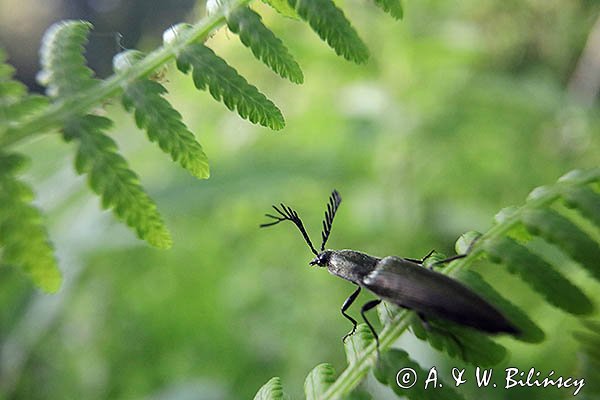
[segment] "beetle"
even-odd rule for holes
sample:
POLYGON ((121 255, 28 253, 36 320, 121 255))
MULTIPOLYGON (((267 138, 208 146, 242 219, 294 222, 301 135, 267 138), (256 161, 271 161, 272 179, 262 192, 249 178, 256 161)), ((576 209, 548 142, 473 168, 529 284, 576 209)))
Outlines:
POLYGON ((374 308, 384 300, 409 310, 414 310, 426 325, 428 317, 440 318, 490 334, 505 333, 517 335, 521 331, 495 307, 471 289, 458 281, 433 270, 433 266, 449 262, 466 256, 468 254, 459 254, 431 264, 429 268, 424 267, 425 260, 432 255, 432 251, 422 259, 404 258, 393 256, 377 257, 353 250, 338 250, 324 249, 330 235, 333 221, 342 199, 336 189, 332 191, 322 225, 320 252, 315 249, 305 228, 296 211, 282 203, 278 206, 272 206, 278 215, 265 214, 274 221, 259 225, 267 228, 283 221, 290 221, 296 225, 315 257, 308 265, 327 268, 330 273, 355 284, 357 287, 344 302, 341 308, 341 314, 353 324, 352 329, 343 338, 343 342, 356 331, 357 321, 346 313, 364 287, 379 298, 367 302, 360 309, 361 316, 371 331, 379 349, 379 340, 376 331, 366 316, 366 312, 374 308))

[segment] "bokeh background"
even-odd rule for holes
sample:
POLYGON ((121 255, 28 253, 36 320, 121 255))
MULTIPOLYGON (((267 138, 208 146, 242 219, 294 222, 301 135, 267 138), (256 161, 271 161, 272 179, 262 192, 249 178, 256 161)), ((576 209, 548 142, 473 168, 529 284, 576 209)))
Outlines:
MULTIPOLYGON (((44 210, 65 281, 58 295, 42 294, 18 270, 0 269, 0 399, 249 399, 271 376, 281 376, 291 398, 301 398, 303 378, 318 363, 331 361, 339 372, 346 366, 340 338, 350 327, 338 310, 353 286, 307 264, 312 257, 297 231, 290 224, 259 230, 271 205, 282 201, 296 208, 316 241, 329 191, 336 187, 344 198, 328 245, 334 248, 350 248, 381 256, 421 257, 433 248, 452 255, 455 240, 466 230, 488 230, 496 212, 507 205, 520 205, 533 187, 553 182, 570 169, 598 166, 600 152, 598 100, 600 41, 600 3, 591 0, 465 1, 459 2, 405 1, 405 19, 397 23, 367 1, 349 0, 340 3, 371 51, 371 60, 361 67, 340 59, 303 23, 283 18, 260 2, 255 2, 267 25, 283 39, 304 69, 305 84, 297 86, 280 79, 251 56, 234 35, 221 29, 207 43, 273 100, 284 112, 288 126, 278 133, 252 125, 193 87, 191 80, 170 66, 163 79, 171 100, 200 141, 211 161, 211 179, 196 181, 147 141, 116 100, 105 109, 117 123, 111 133, 157 204, 173 235, 174 247, 166 252, 148 247, 104 210, 72 168, 73 149, 56 135, 47 135, 19 146, 33 161, 25 179, 37 188, 37 204, 44 210)), ((149 50, 160 44, 161 32, 173 23, 200 18, 205 8, 191 1, 1 1, 0 6, 0 40, 23 79, 35 90, 36 53, 42 33, 54 20, 85 17, 96 25, 88 55, 99 76, 106 76, 121 33, 120 45, 149 50)), ((571 373, 578 370, 577 344, 571 335, 578 322, 553 309, 500 267, 481 263, 480 267, 497 289, 523 308, 547 331, 547 340, 539 345, 522 345, 510 339, 500 339, 513 351, 507 365, 571 373)), ((427 368, 432 365, 461 366, 405 334, 399 344, 427 368)), ((559 268, 597 301, 598 285, 558 253, 559 268)), ((569 391, 519 390, 486 392, 487 398, 567 398, 569 391)), ((382 399, 392 395, 369 380, 366 385, 382 399)), ((484 392, 470 389, 476 398, 484 392)))

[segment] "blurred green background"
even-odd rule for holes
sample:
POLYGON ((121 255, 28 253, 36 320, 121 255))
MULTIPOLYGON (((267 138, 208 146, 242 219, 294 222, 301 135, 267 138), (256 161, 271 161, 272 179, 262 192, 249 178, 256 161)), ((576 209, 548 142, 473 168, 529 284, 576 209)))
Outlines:
MULTIPOLYGON (((305 375, 318 363, 331 361, 340 373, 346 365, 340 337, 351 327, 338 310, 354 286, 307 265, 312 256, 292 224, 258 230, 272 204, 283 202, 296 208, 316 241, 328 194, 336 187, 344 198, 329 241, 330 248, 350 248, 381 256, 421 257, 433 248, 452 255, 454 242, 463 231, 489 229, 494 214, 505 206, 521 204, 532 188, 553 182, 570 169, 598 166, 600 151, 597 87, 598 67, 581 72, 586 46, 597 59, 600 49, 590 37, 600 13, 598 1, 548 0, 511 1, 499 0, 451 2, 405 1, 405 20, 396 22, 369 3, 354 0, 339 2, 372 52, 366 66, 356 66, 336 56, 304 23, 283 18, 261 3, 256 4, 267 25, 283 39, 304 69, 305 85, 297 86, 282 80, 261 65, 232 33, 221 30, 207 43, 282 109, 288 126, 279 133, 249 124, 201 91, 171 66, 164 80, 171 101, 202 144, 211 161, 211 179, 196 181, 148 142, 116 101, 105 108, 117 124, 111 133, 157 204, 173 235, 174 245, 168 252, 150 248, 105 211, 72 169, 72 147, 51 134, 19 147, 33 159, 26 179, 36 187, 38 204, 45 212, 65 281, 58 295, 41 294, 18 270, 0 269, 0 399, 249 399, 271 376, 281 376, 287 392, 300 399, 305 375)), ((571 335, 577 322, 547 305, 523 283, 505 273, 500 266, 478 265, 498 290, 524 309, 547 331, 548 339, 540 345, 523 345, 509 339, 501 339, 513 352, 508 365, 572 373, 578 369, 577 346, 571 335)), ((458 365, 406 334, 399 343, 424 365, 458 365)), ((559 268, 597 301, 599 288, 579 268, 558 257, 559 268)), ((570 391, 490 391, 487 398, 567 398, 570 391)), ((149 32, 140 45, 149 49, 160 40, 160 33, 149 32)), ((369 380, 368 387, 382 399, 392 395, 369 380)), ((478 398, 484 391, 472 388, 471 394, 478 398)), ((186 18, 203 12, 200 6, 186 18)), ((350 312, 358 317, 358 304, 350 312)))

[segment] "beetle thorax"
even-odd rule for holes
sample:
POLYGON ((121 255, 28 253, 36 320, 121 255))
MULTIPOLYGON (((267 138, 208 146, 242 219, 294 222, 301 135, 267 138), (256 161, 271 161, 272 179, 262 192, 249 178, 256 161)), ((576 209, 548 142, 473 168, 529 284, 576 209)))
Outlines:
POLYGON ((326 266, 330 273, 358 284, 362 282, 365 276, 373 270, 380 259, 363 253, 351 250, 328 250, 326 266))

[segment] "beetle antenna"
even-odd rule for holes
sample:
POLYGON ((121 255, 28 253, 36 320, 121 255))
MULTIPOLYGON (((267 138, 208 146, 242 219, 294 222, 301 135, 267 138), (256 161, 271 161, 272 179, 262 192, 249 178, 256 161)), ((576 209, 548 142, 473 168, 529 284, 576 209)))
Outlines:
POLYGON ((283 221, 289 220, 295 224, 302 234, 306 242, 313 253, 317 256, 319 254, 314 247, 305 229, 303 224, 296 211, 282 203, 281 203, 279 208, 274 205, 272 206, 279 216, 270 214, 265 214, 266 216, 275 220, 275 221, 267 223, 261 224, 260 227, 267 227, 275 225, 283 221))
POLYGON ((334 189, 330 197, 327 205, 327 209, 325 213, 325 218, 322 223, 323 227, 322 234, 322 238, 321 251, 325 250, 325 246, 331 232, 332 225, 336 212, 338 208, 341 203, 342 199, 338 191, 334 189))

